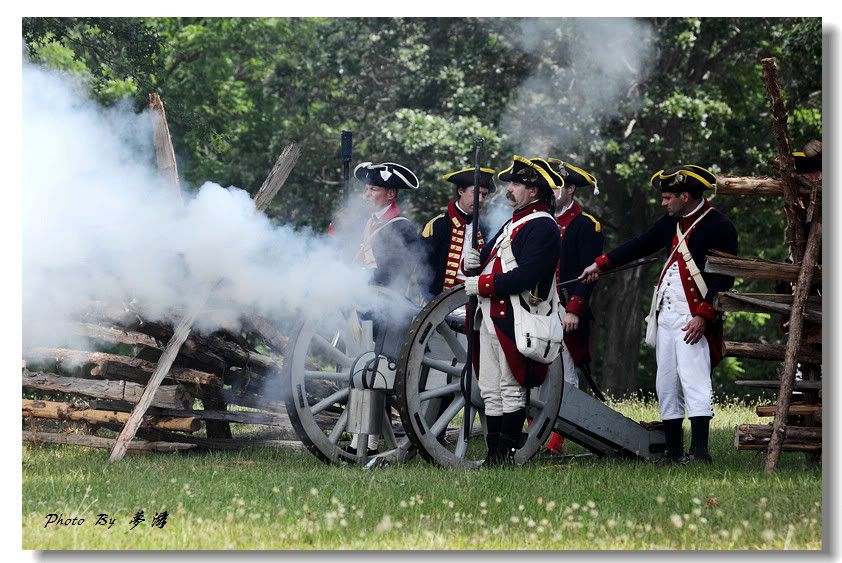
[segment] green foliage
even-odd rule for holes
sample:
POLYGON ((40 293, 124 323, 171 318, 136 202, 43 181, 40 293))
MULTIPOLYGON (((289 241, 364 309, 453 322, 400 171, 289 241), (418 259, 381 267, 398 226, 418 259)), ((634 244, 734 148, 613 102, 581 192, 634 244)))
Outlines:
POLYGON ((149 89, 150 79, 157 70, 157 56, 161 48, 160 40, 151 28, 140 18, 114 18, 92 17, 73 18, 51 17, 26 17, 22 19, 23 37, 30 59, 51 67, 82 75, 90 85, 91 92, 103 103, 110 104, 124 97, 140 94, 145 100, 145 90, 149 89))

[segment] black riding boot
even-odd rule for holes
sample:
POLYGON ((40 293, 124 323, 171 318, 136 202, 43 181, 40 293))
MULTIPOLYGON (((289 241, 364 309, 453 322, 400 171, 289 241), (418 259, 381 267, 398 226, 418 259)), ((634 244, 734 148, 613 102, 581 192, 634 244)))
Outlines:
POLYGON ((679 419, 663 420, 664 427, 666 451, 662 457, 656 462, 662 465, 671 464, 679 461, 683 455, 683 418, 679 419))
POLYGON ((501 428, 503 420, 503 416, 490 416, 486 415, 485 419, 487 429, 486 436, 487 454, 482 463, 485 466, 499 465, 502 460, 500 445, 501 428))
POLYGON ((526 409, 523 408, 513 412, 503 414, 500 441, 500 448, 505 463, 513 463, 514 454, 522 445, 521 441, 523 425, 526 419, 526 409))
POLYGON ((712 459, 709 453, 709 425, 711 417, 703 416, 697 417, 690 417, 691 427, 691 444, 687 455, 682 457, 681 463, 685 465, 694 462, 702 462, 711 463, 712 459))

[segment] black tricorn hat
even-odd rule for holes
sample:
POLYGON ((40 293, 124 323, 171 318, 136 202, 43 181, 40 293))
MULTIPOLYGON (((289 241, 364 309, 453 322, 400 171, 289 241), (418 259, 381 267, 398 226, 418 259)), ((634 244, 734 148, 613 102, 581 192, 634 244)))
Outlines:
POLYGON ((716 181, 716 176, 708 170, 702 167, 695 165, 681 165, 666 170, 662 170, 656 173, 652 176, 650 181, 653 187, 663 192, 680 193, 687 191, 692 191, 710 189, 714 188, 716 181))
POLYGON ((369 162, 362 162, 354 170, 354 177, 365 184, 387 188, 398 189, 417 189, 419 186, 419 181, 415 174, 405 166, 395 163, 389 162, 377 164, 369 162))
POLYGON ((599 191, 597 183, 597 178, 588 172, 569 163, 567 163, 555 158, 547 158, 550 164, 564 179, 566 187, 585 187, 590 185, 594 187, 594 195, 598 195, 599 191))
POLYGON ((530 187, 547 187, 553 190, 563 187, 565 183, 564 179, 547 161, 542 158, 534 158, 530 159, 517 155, 513 155, 513 161, 511 165, 499 173, 498 177, 501 181, 514 182, 518 182, 530 187))
MULTIPOLYGON (((471 167, 446 174, 442 178, 444 180, 452 183, 459 187, 474 186, 475 167, 471 167)), ((487 188, 489 192, 493 192, 497 189, 494 180, 495 170, 488 168, 484 168, 480 167, 479 171, 478 186, 487 188)))

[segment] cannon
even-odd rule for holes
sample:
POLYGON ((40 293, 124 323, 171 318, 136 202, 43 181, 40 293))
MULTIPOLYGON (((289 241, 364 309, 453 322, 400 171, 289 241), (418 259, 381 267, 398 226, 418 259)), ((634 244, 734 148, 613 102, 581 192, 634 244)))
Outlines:
MULTIPOLYGON (((463 286, 455 286, 421 308, 396 295, 383 294, 404 313, 385 317, 349 309, 326 321, 303 321, 290 339, 282 374, 282 389, 290 420, 300 439, 320 460, 330 463, 345 462, 371 466, 408 460, 417 452, 426 460, 444 467, 478 468, 486 454, 484 410, 477 384, 467 398, 463 381, 467 357, 465 327, 466 296, 463 286), (367 455, 367 436, 378 436, 379 453, 367 455), (356 451, 349 451, 350 439, 357 434, 356 451)), ((528 405, 529 424, 523 431, 521 445, 514 458, 516 464, 525 463, 540 451, 554 429, 598 456, 617 456, 656 459, 664 450, 663 432, 657 428, 645 428, 579 389, 563 382, 561 356, 552 364, 544 385, 530 390, 528 405)))

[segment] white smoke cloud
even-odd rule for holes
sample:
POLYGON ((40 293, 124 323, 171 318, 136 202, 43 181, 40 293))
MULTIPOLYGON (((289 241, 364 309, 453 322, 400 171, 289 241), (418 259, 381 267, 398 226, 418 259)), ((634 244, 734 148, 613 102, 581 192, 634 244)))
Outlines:
POLYGON ((180 204, 171 187, 163 184, 155 169, 149 114, 135 114, 123 105, 107 110, 90 101, 68 77, 23 63, 23 182, 22 201, 23 347, 78 344, 64 326, 93 300, 122 304, 134 300, 149 318, 189 306, 201 289, 220 281, 196 326, 198 330, 237 326, 240 315, 254 310, 273 319, 305 310, 313 315, 327 315, 348 304, 364 305, 371 294, 367 272, 350 264, 338 237, 278 226, 256 210, 247 192, 207 182, 180 204))
POLYGON ((536 18, 521 20, 515 39, 523 50, 537 57, 539 61, 534 70, 516 90, 501 119, 501 129, 525 157, 561 155, 563 159, 584 154, 588 142, 594 136, 601 121, 617 115, 623 102, 634 101, 634 85, 642 80, 650 70, 649 65, 653 60, 653 33, 648 23, 629 18, 536 18))

